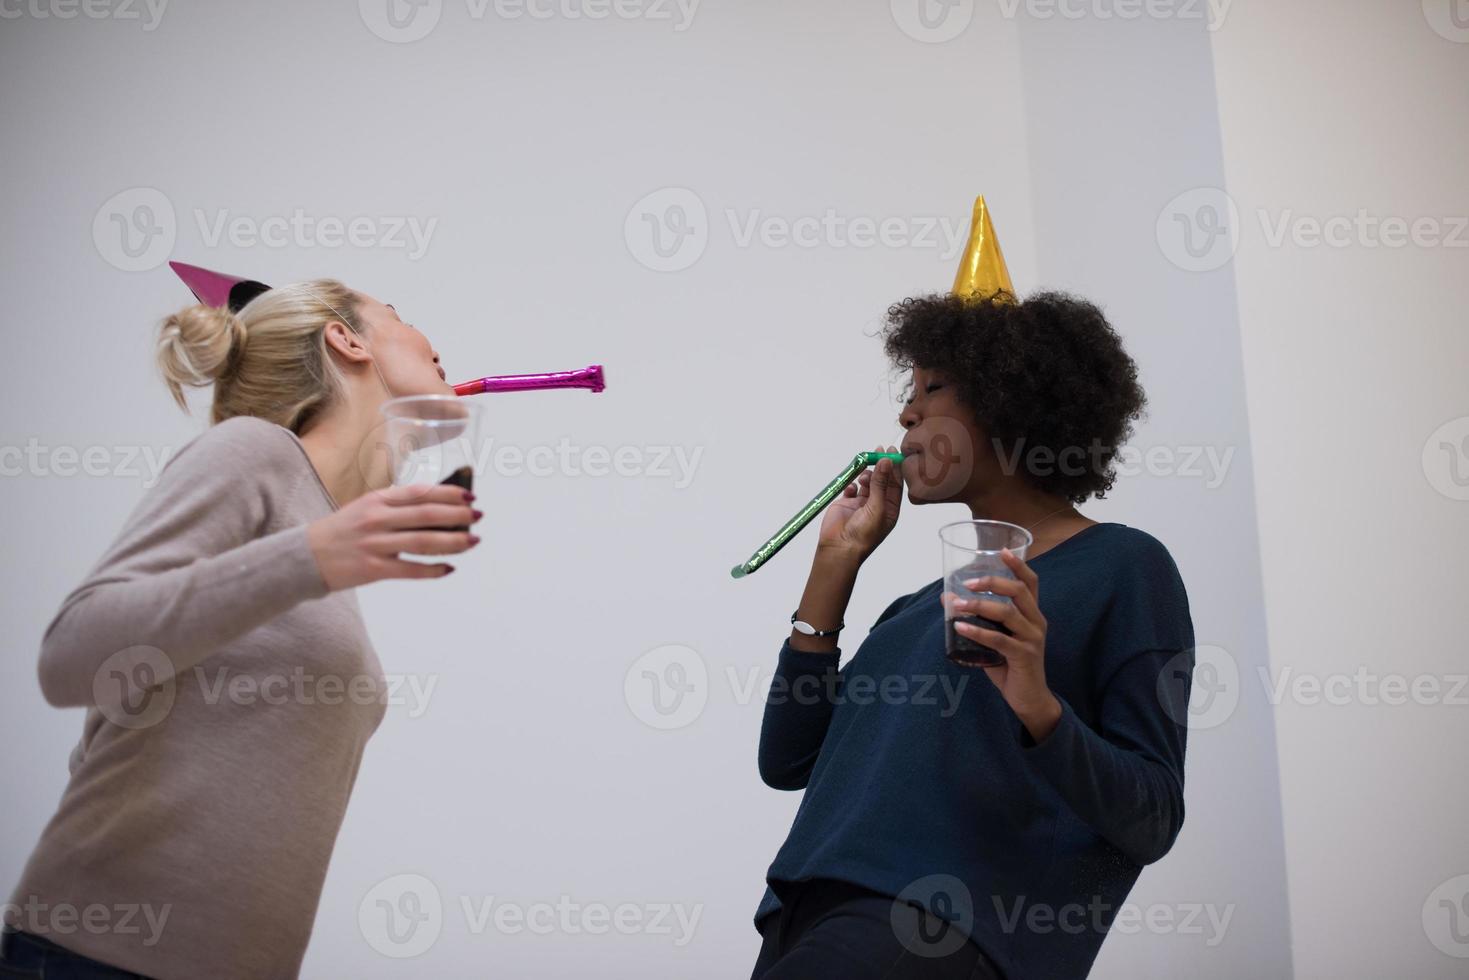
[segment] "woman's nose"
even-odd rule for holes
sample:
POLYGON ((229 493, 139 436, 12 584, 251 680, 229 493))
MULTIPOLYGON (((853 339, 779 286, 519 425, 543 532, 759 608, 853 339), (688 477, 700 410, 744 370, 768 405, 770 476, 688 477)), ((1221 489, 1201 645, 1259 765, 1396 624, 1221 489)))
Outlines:
POLYGON ((902 428, 906 430, 910 429, 916 426, 920 420, 919 416, 910 403, 904 407, 898 418, 899 423, 902 428))

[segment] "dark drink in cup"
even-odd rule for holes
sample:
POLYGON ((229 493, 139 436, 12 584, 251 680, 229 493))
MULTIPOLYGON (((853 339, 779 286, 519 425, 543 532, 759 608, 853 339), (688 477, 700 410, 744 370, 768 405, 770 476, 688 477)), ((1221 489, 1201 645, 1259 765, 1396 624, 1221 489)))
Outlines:
MULTIPOLYGON (((473 486, 473 472, 470 466, 462 466, 453 471, 439 483, 457 486, 467 492, 472 492, 473 486)), ((467 525, 445 528, 454 531, 467 532, 471 529, 467 525)))
POLYGON ((969 520, 946 525, 939 531, 943 553, 943 600, 946 617, 945 632, 945 654, 950 663, 967 667, 991 667, 1005 665, 1006 659, 1002 653, 983 643, 961 633, 955 623, 964 622, 1008 636, 1012 632, 1001 623, 955 609, 953 603, 980 600, 1003 603, 1011 602, 1009 596, 987 591, 972 591, 967 583, 976 579, 1014 579, 1014 574, 1003 561, 1002 552, 1006 550, 1023 560, 1033 539, 1026 529, 1004 522, 988 520, 969 520))
POLYGON ((966 616, 948 620, 946 626, 946 657, 957 665, 970 667, 1001 666, 1006 662, 1004 655, 990 647, 959 632, 955 626, 958 621, 1010 635, 1010 631, 1002 624, 978 616, 966 616))

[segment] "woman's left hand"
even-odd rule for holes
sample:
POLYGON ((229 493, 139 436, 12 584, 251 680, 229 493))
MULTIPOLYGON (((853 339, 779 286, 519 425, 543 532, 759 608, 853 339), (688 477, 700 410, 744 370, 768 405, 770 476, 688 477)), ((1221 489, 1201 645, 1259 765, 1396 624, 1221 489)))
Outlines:
POLYGON ((964 622, 956 622, 955 627, 962 635, 997 651, 1006 659, 1002 665, 982 668, 1035 741, 1040 742, 1053 731, 1061 716, 1061 705, 1047 685, 1044 664, 1047 623, 1038 606, 1038 577, 1024 561, 1006 549, 1001 552, 1001 559, 1017 578, 986 576, 964 581, 965 587, 975 592, 989 592, 1010 597, 1010 602, 973 598, 952 600, 952 614, 973 615, 1003 624, 1011 635, 964 622))

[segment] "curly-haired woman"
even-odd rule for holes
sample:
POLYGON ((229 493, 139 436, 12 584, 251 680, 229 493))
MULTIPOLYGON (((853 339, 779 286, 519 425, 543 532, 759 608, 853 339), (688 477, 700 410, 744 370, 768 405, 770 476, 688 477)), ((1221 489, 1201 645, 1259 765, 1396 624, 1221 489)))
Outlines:
POLYGON ((457 528, 479 520, 468 493, 455 486, 387 487, 386 459, 370 453, 380 405, 391 396, 451 393, 429 340, 386 305, 332 280, 316 280, 261 292, 236 311, 227 305, 189 307, 163 321, 157 350, 160 369, 181 406, 184 386, 213 386, 212 426, 173 457, 105 555, 62 605, 45 633, 40 660, 41 689, 50 704, 88 709, 66 789, 4 911, 0 977, 133 978, 245 980, 296 976, 309 938, 326 870, 367 741, 383 718, 385 685, 356 600, 355 586, 386 579, 440 579, 453 567, 405 560, 399 554, 449 555, 469 551, 479 539, 457 528))
POLYGON ((1053 292, 1018 302, 1003 292, 991 298, 936 296, 906 300, 888 310, 885 349, 898 367, 911 370, 911 393, 898 419, 905 431, 901 472, 883 460, 827 509, 796 620, 822 635, 794 629, 782 648, 764 716, 758 759, 762 778, 775 789, 806 790, 789 835, 772 863, 755 921, 764 939, 754 978, 1084 977, 1141 867, 1167 854, 1183 822, 1184 716, 1194 643, 1185 589, 1167 549, 1141 529, 1087 519, 1075 507, 1113 487, 1116 454, 1145 405, 1135 366, 1101 312, 1088 302, 1053 292), (1007 633, 957 623, 960 633, 1003 654, 1001 667, 961 667, 946 659, 940 579, 890 603, 847 665, 838 669, 837 637, 859 570, 898 522, 904 483, 911 504, 963 503, 974 516, 1027 527, 1035 538, 1025 560, 1004 554, 1015 579, 971 580, 970 587, 1008 596, 1010 603, 970 599, 952 611, 999 621, 1007 633))

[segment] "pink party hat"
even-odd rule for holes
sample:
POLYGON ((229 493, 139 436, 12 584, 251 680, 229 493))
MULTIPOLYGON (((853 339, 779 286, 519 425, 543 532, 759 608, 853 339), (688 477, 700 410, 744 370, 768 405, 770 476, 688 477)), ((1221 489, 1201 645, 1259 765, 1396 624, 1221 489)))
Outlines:
POLYGON ((225 306, 234 312, 239 312, 248 302, 271 288, 263 283, 225 274, 180 262, 170 261, 170 266, 201 303, 211 306, 225 306))

